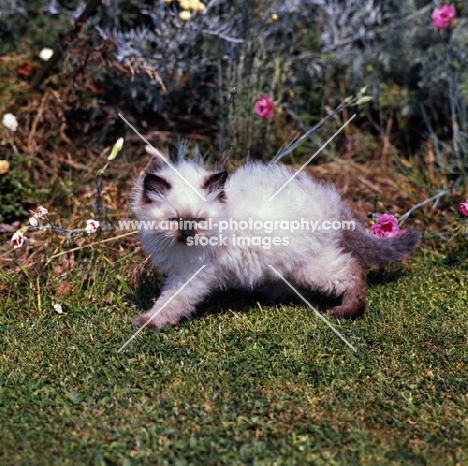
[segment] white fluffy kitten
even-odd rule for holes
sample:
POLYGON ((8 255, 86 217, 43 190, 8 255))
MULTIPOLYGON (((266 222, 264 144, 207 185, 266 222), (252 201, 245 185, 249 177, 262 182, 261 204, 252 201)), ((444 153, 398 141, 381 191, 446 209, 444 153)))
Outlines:
POLYGON ((193 162, 177 163, 176 168, 182 177, 165 164, 155 171, 143 174, 136 183, 133 193, 132 209, 139 220, 156 222, 160 228, 141 230, 141 239, 143 246, 159 272, 166 276, 160 297, 150 311, 133 319, 134 325, 161 329, 166 323, 175 324, 192 313, 198 305, 217 287, 236 287, 259 291, 271 302, 287 296, 291 291, 278 276, 271 266, 290 282, 299 287, 342 295, 342 304, 332 309, 331 314, 336 317, 357 318, 365 312, 366 277, 363 264, 399 261, 417 245, 419 236, 418 232, 405 232, 394 238, 378 238, 366 233, 345 205, 332 183, 317 181, 302 172, 290 182, 273 199, 269 200, 293 175, 292 171, 282 165, 270 166, 259 163, 247 163, 230 176, 226 171, 214 173, 193 162), (354 221, 355 229, 297 229, 293 231, 286 229, 287 221, 305 224, 305 220, 317 222, 316 226, 331 226, 333 221, 354 221), (219 225, 230 227, 220 233, 219 225), (260 221, 269 228, 259 229, 260 221))

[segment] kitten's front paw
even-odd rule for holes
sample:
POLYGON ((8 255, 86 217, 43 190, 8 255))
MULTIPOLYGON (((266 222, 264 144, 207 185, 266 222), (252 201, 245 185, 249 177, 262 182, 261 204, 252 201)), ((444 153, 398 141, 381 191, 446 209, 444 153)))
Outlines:
POLYGON ((138 327, 143 327, 151 329, 160 329, 164 327, 168 323, 174 326, 177 322, 171 321, 168 317, 163 314, 159 314, 152 318, 153 314, 142 314, 138 316, 132 320, 132 324, 138 327))

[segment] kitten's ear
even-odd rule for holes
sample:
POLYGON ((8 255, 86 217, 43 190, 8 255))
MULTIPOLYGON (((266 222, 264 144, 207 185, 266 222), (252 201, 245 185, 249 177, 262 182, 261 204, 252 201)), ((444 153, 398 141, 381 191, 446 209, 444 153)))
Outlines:
POLYGON ((163 178, 155 174, 147 173, 143 181, 143 183, 144 193, 143 191, 144 198, 147 203, 150 203, 164 195, 171 187, 170 183, 163 178))
POLYGON ((229 175, 225 169, 224 171, 207 175, 204 181, 203 188, 209 192, 220 191, 224 191, 224 187, 229 175))

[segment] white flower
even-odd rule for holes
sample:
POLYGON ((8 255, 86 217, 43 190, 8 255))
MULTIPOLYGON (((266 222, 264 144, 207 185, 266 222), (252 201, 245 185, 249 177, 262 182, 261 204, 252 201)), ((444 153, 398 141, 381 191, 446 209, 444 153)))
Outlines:
POLYGON ((54 53, 54 51, 52 49, 48 48, 43 48, 40 52, 38 57, 45 61, 49 60, 52 56, 54 53))
POLYGON ((18 123, 16 118, 14 114, 8 113, 3 116, 2 123, 6 128, 13 132, 17 130, 18 124, 18 123))
POLYGON ((10 241, 10 245, 15 249, 20 248, 25 244, 25 240, 27 240, 22 230, 17 230, 13 235, 10 241))
POLYGON ((86 229, 87 234, 89 235, 96 232, 100 225, 100 224, 98 221, 94 220, 87 220, 87 224, 86 229))
POLYGON ((34 216, 39 219, 44 218, 48 213, 48 209, 42 206, 39 206, 36 211, 36 213, 34 216))
POLYGON ((55 309, 57 313, 62 314, 63 314, 63 310, 61 304, 53 304, 53 308, 55 309))
POLYGON ((32 227, 38 227, 39 225, 39 220, 40 220, 46 217, 48 213, 48 209, 42 206, 39 206, 36 210, 36 211, 33 215, 33 217, 29 218, 29 222, 32 227))

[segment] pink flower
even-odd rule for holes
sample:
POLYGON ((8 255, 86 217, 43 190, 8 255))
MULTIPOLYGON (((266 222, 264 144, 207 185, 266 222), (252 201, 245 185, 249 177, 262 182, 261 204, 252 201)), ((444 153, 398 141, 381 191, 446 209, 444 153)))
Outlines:
POLYGON ((48 213, 48 209, 42 206, 39 206, 37 209, 36 214, 33 216, 39 219, 44 218, 48 213))
POLYGON ((10 241, 10 245, 15 249, 20 248, 25 244, 25 240, 27 240, 27 239, 24 235, 24 233, 20 230, 18 230, 18 231, 14 233, 10 241))
POLYGON ((438 29, 443 29, 447 27, 454 18, 456 14, 456 11, 454 7, 450 5, 443 5, 443 6, 435 8, 431 15, 431 25, 438 29))
POLYGON ((274 112, 274 105, 271 99, 266 95, 261 96, 255 103, 254 108, 254 113, 261 118, 269 119, 273 118, 274 112))
POLYGON ((29 222, 32 227, 38 227, 40 223, 39 220, 40 220, 46 217, 48 213, 48 211, 45 207, 41 206, 39 206, 36 211, 30 219, 29 217, 29 222))
POLYGON ((96 232, 100 225, 100 224, 98 221, 94 220, 87 220, 87 224, 86 229, 87 234, 89 235, 96 232))
POLYGON ((459 206, 459 212, 462 214, 460 215, 467 216, 468 218, 468 198, 467 198, 465 203, 460 203, 459 206))
POLYGON ((374 236, 391 238, 399 235, 405 232, 407 230, 400 230, 399 226, 398 221, 393 215, 389 214, 381 214, 378 219, 378 223, 371 227, 371 232, 374 236))

